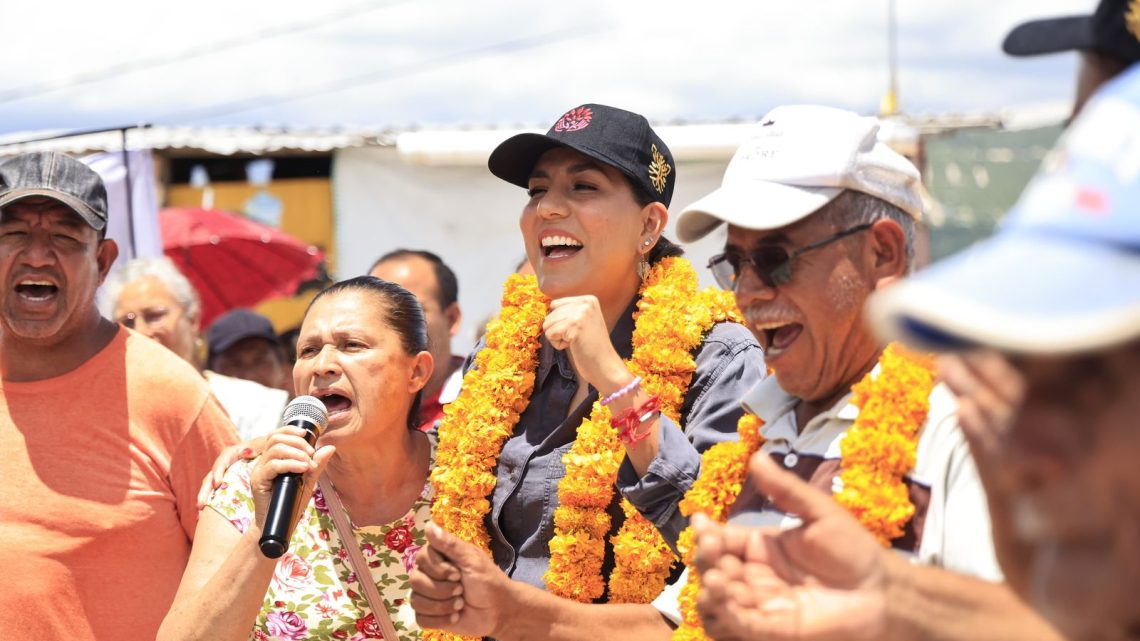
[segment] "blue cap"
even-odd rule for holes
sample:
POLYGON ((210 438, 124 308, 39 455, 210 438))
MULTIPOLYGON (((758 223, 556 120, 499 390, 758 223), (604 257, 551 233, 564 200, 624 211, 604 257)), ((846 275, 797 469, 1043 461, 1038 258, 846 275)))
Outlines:
POLYGON ((1034 354, 1062 354, 1108 348, 1140 338, 1140 65, 1135 65, 1101 89, 1086 106, 1015 205, 1001 230, 992 238, 936 264, 872 297, 867 310, 868 319, 883 339, 903 341, 921 349, 941 351, 987 346, 1010 352, 1034 354))
POLYGON ((214 320, 207 331, 207 341, 210 360, 225 351, 240 341, 249 338, 260 338, 277 345, 277 336, 269 319, 253 310, 242 308, 237 308, 226 313, 214 320))

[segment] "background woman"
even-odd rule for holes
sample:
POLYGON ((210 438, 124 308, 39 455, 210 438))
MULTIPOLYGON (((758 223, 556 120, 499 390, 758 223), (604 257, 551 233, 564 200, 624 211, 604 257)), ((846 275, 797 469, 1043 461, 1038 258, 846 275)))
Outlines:
POLYGON ((239 461, 230 468, 200 519, 190 560, 173 606, 160 631, 159 639, 338 639, 380 636, 380 622, 369 608, 331 515, 332 505, 318 488, 308 499, 285 555, 276 561, 262 556, 258 544, 274 478, 285 472, 305 473, 310 491, 323 471, 351 519, 354 542, 361 550, 401 640, 421 637, 406 599, 408 575, 414 553, 424 541, 423 528, 429 516, 432 491, 426 481, 433 453, 427 436, 415 429, 420 392, 432 373, 424 315, 414 296, 396 285, 371 277, 361 277, 335 284, 314 298, 302 323, 294 372, 295 390, 322 399, 329 412, 328 428, 311 448, 298 427, 282 427, 268 438, 265 451, 256 459, 239 461))
MULTIPOLYGON (((671 547, 685 524, 677 505, 698 474, 700 453, 712 444, 735 437, 741 396, 765 374, 760 349, 746 328, 731 322, 736 306, 723 292, 696 292, 696 275, 677 247, 663 237, 677 171, 669 150, 641 115, 591 103, 566 112, 545 135, 523 134, 505 141, 491 155, 488 166, 496 176, 529 190, 519 227, 538 281, 509 280, 498 320, 490 325, 461 391, 441 425, 439 467, 433 475, 438 497, 432 520, 449 533, 447 551, 478 564, 482 554, 466 554, 459 539, 487 549, 503 574, 480 567, 458 567, 425 550, 413 579, 415 606, 422 624, 472 635, 524 636, 534 620, 554 639, 566 607, 597 601, 647 603, 657 596, 671 572, 671 547), (534 587, 566 598, 554 600, 534 587)), ((669 630, 651 607, 578 613, 579 625, 565 628, 569 636, 643 638, 669 630)))
POLYGON ((204 344, 200 336, 200 304, 198 294, 190 282, 167 257, 152 258, 136 258, 110 274, 101 291, 104 309, 110 318, 159 342, 198 369, 206 379, 212 392, 230 417, 243 441, 265 435, 279 426, 289 393, 251 381, 226 376, 204 369, 204 344))

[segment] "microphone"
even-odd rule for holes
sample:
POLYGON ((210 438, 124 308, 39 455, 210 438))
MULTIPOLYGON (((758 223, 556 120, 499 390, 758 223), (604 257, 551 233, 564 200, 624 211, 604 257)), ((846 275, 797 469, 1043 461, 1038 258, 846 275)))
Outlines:
MULTIPOLYGON (((268 558, 279 558, 287 550, 293 527, 297 519, 298 498, 305 485, 303 475, 296 473, 284 473, 274 478, 273 489, 259 546, 262 553, 268 558)), ((314 445, 321 433, 327 426, 328 416, 324 404, 317 398, 308 395, 298 397, 289 402, 283 413, 283 425, 300 427, 306 431, 305 440, 310 446, 314 445)))

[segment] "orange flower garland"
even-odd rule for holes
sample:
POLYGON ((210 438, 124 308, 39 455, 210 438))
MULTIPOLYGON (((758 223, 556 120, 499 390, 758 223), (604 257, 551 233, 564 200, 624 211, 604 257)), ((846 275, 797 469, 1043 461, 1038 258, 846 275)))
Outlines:
MULTIPOLYGON (((513 275, 505 282, 501 313, 487 327, 486 348, 480 351, 471 370, 464 376, 463 391, 455 401, 445 406, 443 419, 440 424, 436 466, 431 475, 436 497, 432 507, 433 521, 460 538, 476 545, 490 555, 489 538, 483 521, 490 508, 488 498, 497 483, 494 471, 502 448, 529 402, 533 387, 542 324, 548 311, 549 300, 542 295, 535 278, 513 275)), ((463 638, 440 630, 424 629, 426 641, 440 641, 463 638)))
MULTIPOLYGON (((759 431, 764 422, 756 416, 745 413, 738 422, 738 441, 717 443, 702 455, 701 474, 679 505, 682 515, 689 516, 700 511, 721 524, 727 519, 728 511, 740 493, 747 473, 748 461, 765 441, 759 431)), ((682 619, 680 626, 673 633, 673 641, 692 641, 706 639, 696 608, 696 597, 700 587, 699 576, 695 569, 695 540, 692 526, 687 526, 679 537, 678 548, 689 571, 687 580, 678 597, 682 619)))
MULTIPOLYGON (((931 357, 905 352, 891 343, 882 353, 878 376, 869 374, 852 388, 852 401, 861 411, 839 445, 843 464, 840 476, 842 487, 835 499, 855 515, 861 524, 884 544, 902 535, 904 525, 915 514, 903 478, 914 467, 919 433, 929 411, 929 396, 934 386, 933 363, 931 357)), ((759 430, 761 419, 746 414, 738 425, 739 443, 722 443, 709 449, 702 458, 701 475, 679 506, 685 517, 701 511, 720 524, 727 520, 728 510, 738 495, 747 473, 747 462, 763 443, 759 430)), ((695 606, 700 581, 695 566, 695 540, 691 526, 680 535, 678 547, 689 570, 688 581, 682 589, 678 600, 683 621, 673 634, 673 641, 708 641, 695 606)))
MULTIPOLYGON (((626 452, 609 424, 610 410, 596 401, 590 415, 579 427, 572 449, 562 458, 567 472, 558 485, 559 505, 554 514, 555 535, 550 543, 551 563, 544 578, 547 589, 557 595, 583 602, 594 601, 606 591, 601 571, 605 556, 605 537, 612 523, 606 508, 612 503, 617 473, 626 452)), ((696 275, 687 260, 667 257, 652 268, 642 284, 632 339, 633 354, 626 364, 632 374, 642 377, 641 387, 647 394, 659 396, 662 413, 679 422, 679 412, 696 366, 692 353, 715 322, 740 319, 730 293, 712 289, 698 293, 696 275)), ((622 508, 627 520, 611 540, 615 556, 615 568, 609 582, 609 602, 649 603, 662 591, 675 557, 656 528, 623 498, 622 508)))
MULTIPOLYGON (((447 530, 489 552, 489 539, 484 522, 496 481, 494 470, 503 446, 529 402, 533 390, 542 323, 550 306, 533 277, 512 276, 505 286, 501 313, 488 327, 485 348, 477 355, 474 368, 465 375, 460 397, 446 407, 441 425, 437 466, 431 477, 437 493, 432 518, 447 530)), ((596 403, 590 416, 579 426, 573 448, 562 458, 567 472, 559 487, 560 506, 554 517, 557 535, 550 544, 551 570, 546 577, 548 590, 584 601, 601 595, 605 588, 600 572, 611 522, 606 509, 612 503, 617 471, 626 453, 609 421, 610 411, 596 403)), ((627 363, 633 375, 643 377, 643 389, 660 397, 663 413, 676 421, 696 365, 692 353, 714 323, 740 319, 730 293, 712 289, 698 293, 696 275, 688 261, 669 257, 653 267, 642 286, 633 336, 633 356, 627 363)), ((626 523, 611 539, 617 564, 610 583, 610 601, 649 602, 661 592, 675 557, 654 527, 623 499, 626 523)), ((423 631, 429 641, 460 638, 438 630, 423 631)))
POLYGON ((840 477, 842 488, 834 497, 845 507, 885 546, 903 534, 903 528, 915 512, 903 477, 915 466, 918 435, 929 411, 929 397, 934 385, 933 362, 930 357, 907 352, 891 344, 884 351, 880 360, 880 375, 873 378, 869 375, 852 388, 854 404, 860 408, 859 415, 840 443, 843 468, 840 477))

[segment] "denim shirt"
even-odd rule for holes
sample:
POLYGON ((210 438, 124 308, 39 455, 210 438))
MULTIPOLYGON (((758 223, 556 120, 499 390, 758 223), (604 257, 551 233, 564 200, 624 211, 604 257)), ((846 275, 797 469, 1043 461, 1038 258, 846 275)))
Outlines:
MULTIPOLYGON (((561 460, 573 444, 579 423, 588 416, 598 395, 593 387, 578 407, 569 406, 579 383, 564 351, 554 349, 543 336, 531 400, 501 452, 496 472, 497 480, 486 525, 491 538, 491 548, 495 561, 510 577, 541 588, 549 562, 549 543, 554 534, 553 515, 558 505, 557 484, 566 473, 561 460)), ((736 439, 736 423, 742 414, 740 398, 766 374, 761 349, 747 329, 737 323, 719 323, 708 332, 696 355, 696 369, 681 410, 685 426, 684 432, 666 416, 660 417, 659 452, 644 476, 638 477, 627 457, 621 465, 616 487, 648 519, 656 525, 672 547, 687 522, 677 506, 699 473, 700 454, 715 443, 736 439)), ((623 360, 631 357, 636 299, 614 328, 610 339, 623 360)), ((624 519, 616 496, 608 510, 613 520, 612 533, 624 519)), ((614 563, 609 545, 603 571, 608 574, 614 563)), ((465 370, 475 361, 472 353, 465 370)))

